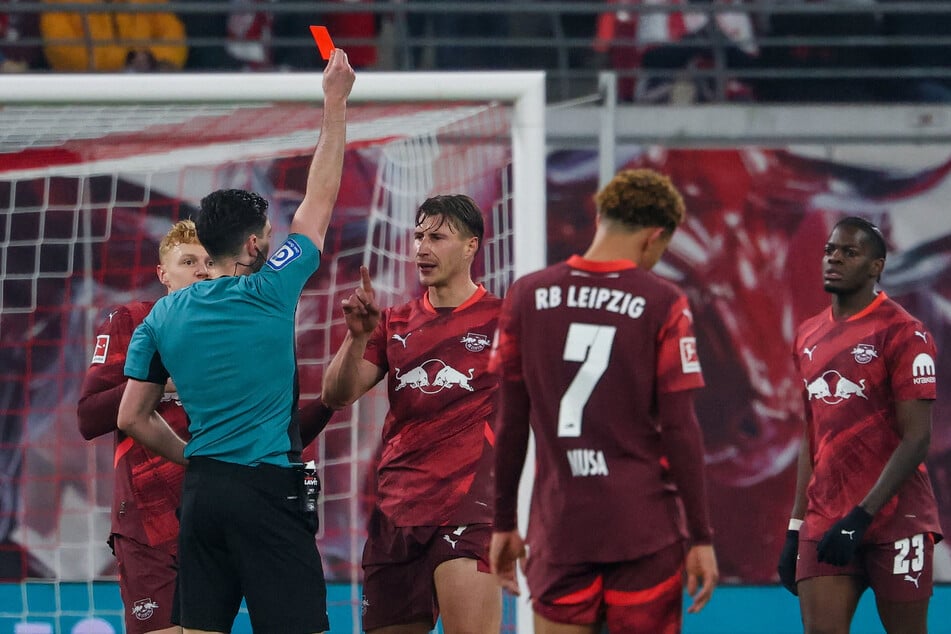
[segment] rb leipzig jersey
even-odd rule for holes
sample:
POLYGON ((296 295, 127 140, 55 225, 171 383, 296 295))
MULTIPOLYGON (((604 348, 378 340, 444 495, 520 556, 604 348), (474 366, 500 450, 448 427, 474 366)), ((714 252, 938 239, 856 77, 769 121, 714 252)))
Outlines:
MULTIPOLYGON (((804 539, 819 540, 828 529, 864 499, 899 443, 895 407, 895 401, 936 398, 935 347, 930 331, 882 291, 865 310, 845 320, 835 321, 830 308, 805 321, 798 330, 793 357, 804 386, 804 398, 810 414, 808 427, 813 471, 807 490, 807 510, 802 530, 804 539)), ((924 532, 940 533, 936 503, 925 464, 921 464, 888 503, 876 514, 863 540, 869 543, 886 543, 924 532)))
MULTIPOLYGON (((124 367, 128 346, 134 330, 150 311, 153 302, 136 302, 115 309, 97 331, 95 351, 83 384, 81 398, 89 408, 90 403, 102 422, 103 433, 115 431, 114 467, 116 472, 112 513, 112 532, 150 546, 177 552, 178 520, 174 514, 180 503, 184 468, 148 451, 116 428, 117 411, 125 382, 124 367)), ((188 419, 176 394, 166 393, 156 410, 181 438, 188 440, 188 419)))
MULTIPOLYGON (((506 294, 494 359, 504 381, 524 381, 530 399, 529 412, 503 412, 500 424, 522 424, 529 420, 536 442, 536 469, 527 538, 532 552, 550 562, 567 564, 634 560, 687 537, 678 493, 667 471, 656 408, 658 394, 702 388, 703 382, 687 297, 674 285, 628 261, 594 262, 575 256, 567 261, 518 280, 506 294)), ((501 496, 515 495, 516 483, 500 483, 499 504, 514 509, 514 501, 501 496)))
POLYGON ((368 344, 364 358, 385 370, 390 407, 384 423, 382 456, 378 471, 378 506, 395 526, 428 526, 491 523, 493 494, 492 489, 494 400, 498 384, 497 376, 487 371, 501 300, 480 286, 474 295, 456 309, 434 309, 427 296, 386 310, 368 344))

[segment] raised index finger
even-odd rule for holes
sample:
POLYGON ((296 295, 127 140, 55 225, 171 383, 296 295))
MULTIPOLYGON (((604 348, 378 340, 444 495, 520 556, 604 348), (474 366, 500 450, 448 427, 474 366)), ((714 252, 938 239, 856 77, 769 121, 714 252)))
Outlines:
POLYGON ((366 266, 361 265, 360 269, 361 277, 362 287, 365 292, 369 293, 373 291, 371 279, 368 269, 366 266))

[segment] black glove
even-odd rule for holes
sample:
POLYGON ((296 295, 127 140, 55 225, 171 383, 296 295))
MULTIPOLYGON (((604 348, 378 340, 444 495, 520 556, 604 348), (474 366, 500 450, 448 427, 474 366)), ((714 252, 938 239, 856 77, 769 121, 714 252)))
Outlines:
POLYGON ((781 583, 791 593, 798 596, 798 592, 796 578, 796 568, 798 556, 799 535, 799 531, 790 529, 786 533, 786 537, 780 557, 778 567, 778 572, 781 583))
POLYGON ((857 505, 847 516, 837 522, 824 534, 817 547, 819 561, 839 566, 844 566, 850 562, 861 542, 865 532, 872 521, 872 515, 857 505))

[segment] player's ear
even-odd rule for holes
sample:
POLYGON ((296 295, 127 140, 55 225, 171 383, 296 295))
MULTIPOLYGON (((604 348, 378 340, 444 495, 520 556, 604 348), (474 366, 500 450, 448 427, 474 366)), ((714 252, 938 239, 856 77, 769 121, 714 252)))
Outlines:
POLYGON ((876 280, 880 279, 882 273, 884 269, 885 263, 885 258, 877 258, 871 262, 870 276, 876 279, 876 280))
POLYGON ((666 238, 666 232, 665 228, 661 227, 654 227, 648 235, 647 240, 647 244, 648 246, 652 245, 659 240, 662 240, 666 238))
POLYGON ((168 278, 163 265, 159 264, 156 267, 156 274, 159 280, 162 284, 168 288, 169 286, 168 278))

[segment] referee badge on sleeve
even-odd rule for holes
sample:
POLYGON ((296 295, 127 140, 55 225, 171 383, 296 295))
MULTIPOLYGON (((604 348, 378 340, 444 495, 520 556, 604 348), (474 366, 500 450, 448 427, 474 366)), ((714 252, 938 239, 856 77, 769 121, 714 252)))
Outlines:
POLYGON ((267 261, 268 266, 274 270, 278 271, 284 268, 302 255, 302 249, 298 243, 292 238, 288 238, 281 246, 267 261))

